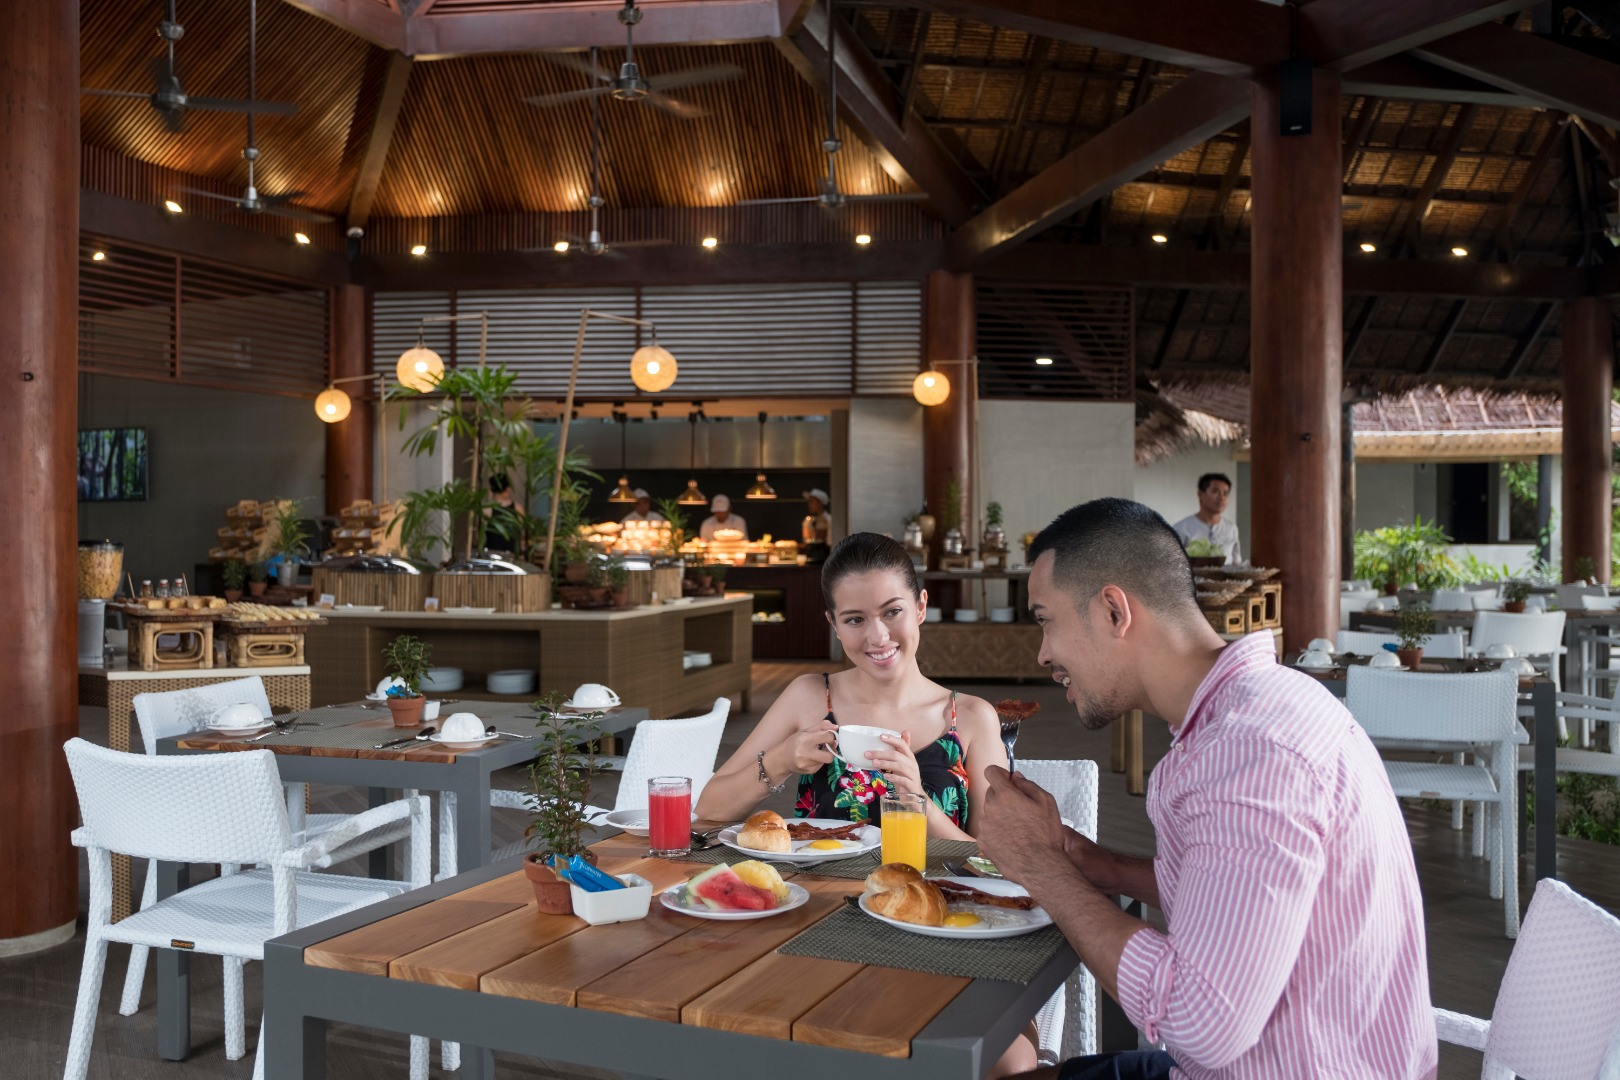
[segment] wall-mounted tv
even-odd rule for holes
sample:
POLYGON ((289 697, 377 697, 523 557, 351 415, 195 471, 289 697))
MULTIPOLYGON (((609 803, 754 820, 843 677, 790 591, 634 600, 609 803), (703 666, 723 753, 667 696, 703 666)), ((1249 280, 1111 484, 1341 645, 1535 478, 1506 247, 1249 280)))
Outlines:
POLYGON ((79 501, 131 501, 148 499, 149 473, 148 435, 144 428, 104 428, 78 431, 78 464, 77 485, 79 501))

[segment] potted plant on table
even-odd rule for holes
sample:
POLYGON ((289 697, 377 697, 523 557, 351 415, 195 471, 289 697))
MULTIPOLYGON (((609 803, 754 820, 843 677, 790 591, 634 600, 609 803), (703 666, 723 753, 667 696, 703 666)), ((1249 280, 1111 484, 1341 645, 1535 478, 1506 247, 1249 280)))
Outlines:
POLYGON ((418 689, 429 668, 430 647, 414 635, 404 634, 392 639, 381 651, 390 678, 399 680, 402 685, 397 684, 388 688, 386 703, 392 715, 395 728, 411 728, 421 725, 426 699, 418 689))
POLYGON ((268 575, 268 566, 263 562, 254 562, 248 567, 249 589, 250 596, 262 597, 267 589, 268 575))
POLYGON ((524 858, 524 871, 533 886, 539 911, 552 914, 571 914, 572 904, 568 884, 554 869, 577 853, 594 864, 595 860, 584 844, 583 834, 587 824, 587 802, 592 778, 596 772, 594 742, 598 734, 597 725, 604 712, 566 713, 561 710, 562 694, 554 691, 534 703, 537 719, 536 759, 530 766, 528 800, 533 816, 524 836, 539 839, 538 848, 524 858))
POLYGON ((618 555, 611 555, 604 561, 603 575, 612 594, 613 605, 620 608, 628 606, 628 597, 627 593, 630 576, 630 571, 624 558, 618 555))
POLYGON ((241 600, 247 578, 248 570, 247 564, 240 560, 232 558, 225 561, 221 569, 224 597, 229 603, 241 600))
POLYGON ((301 501, 294 499, 278 500, 273 519, 277 531, 272 550, 282 558, 278 568, 278 582, 285 587, 290 587, 296 583, 299 560, 308 555, 310 534, 301 515, 301 501))
POLYGON ((1435 619, 1427 604, 1415 602, 1403 606, 1396 615, 1395 630, 1398 640, 1396 654, 1404 667, 1412 671, 1418 671, 1425 643, 1434 632, 1436 624, 1435 619))
POLYGON ((1526 603, 1532 588, 1529 582, 1513 581, 1506 584, 1503 589, 1503 612, 1522 613, 1526 610, 1526 603))

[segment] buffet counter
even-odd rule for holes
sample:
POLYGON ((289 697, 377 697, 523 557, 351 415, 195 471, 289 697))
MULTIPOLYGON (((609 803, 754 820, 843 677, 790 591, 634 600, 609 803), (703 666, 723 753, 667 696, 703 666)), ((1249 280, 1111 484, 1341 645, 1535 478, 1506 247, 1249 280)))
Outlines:
POLYGON ((820 588, 820 564, 808 566, 734 566, 727 571, 726 585, 729 590, 749 593, 754 597, 753 618, 753 654, 760 659, 828 659, 832 649, 831 628, 824 615, 825 607, 820 588))
POLYGON ((621 610, 562 610, 525 614, 490 613, 330 611, 327 625, 312 628, 306 635, 306 657, 313 671, 312 704, 319 705, 350 701, 371 690, 385 675, 381 651, 391 639, 406 632, 421 638, 431 649, 431 665, 462 668, 466 685, 452 694, 463 700, 531 701, 539 694, 492 694, 483 690, 489 672, 511 669, 537 670, 540 692, 556 689, 566 692, 585 682, 608 684, 629 705, 647 708, 655 718, 709 708, 717 697, 738 694, 744 711, 749 707, 752 655, 751 596, 730 593, 724 597, 691 599, 621 610), (704 654, 706 665, 688 667, 687 653, 704 654))

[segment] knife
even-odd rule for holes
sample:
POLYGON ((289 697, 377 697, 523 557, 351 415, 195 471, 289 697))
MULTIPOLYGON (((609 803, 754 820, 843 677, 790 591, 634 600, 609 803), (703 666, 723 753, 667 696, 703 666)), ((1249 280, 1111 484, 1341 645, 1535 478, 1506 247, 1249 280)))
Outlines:
POLYGON ((418 732, 401 738, 373 745, 372 749, 381 749, 400 745, 414 741, 417 737, 418 732))

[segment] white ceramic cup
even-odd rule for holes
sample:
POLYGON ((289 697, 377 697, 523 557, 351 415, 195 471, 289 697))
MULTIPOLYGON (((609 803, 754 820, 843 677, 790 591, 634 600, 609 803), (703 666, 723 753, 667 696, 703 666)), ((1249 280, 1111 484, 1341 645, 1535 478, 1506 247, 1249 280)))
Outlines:
POLYGON ((227 705, 216 711, 209 720, 209 727, 230 730, 242 730, 262 726, 265 722, 265 718, 257 705, 243 702, 227 705))
POLYGON ((1500 665, 1500 670, 1509 672, 1523 677, 1535 675, 1536 670, 1533 664, 1529 659, 1521 657, 1514 657, 1506 660, 1500 665))
POLYGON ((1502 643, 1494 643, 1485 647, 1484 654, 1487 658, 1496 659, 1508 659, 1517 656, 1517 652, 1513 645, 1502 643))
POLYGON ((447 717, 441 726, 441 737, 444 741, 467 742, 478 741, 484 739, 484 725, 481 719, 474 714, 466 712, 458 712, 447 717))
POLYGON ((1332 666, 1332 657, 1328 652, 1317 649, 1308 649, 1301 656, 1297 665, 1303 668, 1327 668, 1332 666))
POLYGON ((1332 654, 1335 650, 1335 643, 1325 638, 1319 637, 1311 640, 1307 647, 1307 651, 1320 651, 1325 653, 1332 654))
POLYGON ((573 706, 594 709, 615 707, 620 703, 619 696, 604 684, 588 683, 579 686, 574 692, 570 702, 573 706))
POLYGON ((423 721, 431 721, 437 719, 440 712, 441 702, 437 700, 429 700, 424 704, 423 717, 423 721))
POLYGON ((871 768, 872 764, 866 757, 866 752, 887 750, 890 746, 882 741, 882 735, 890 735, 899 738, 901 734, 895 730, 881 727, 857 725, 840 725, 837 730, 838 752, 846 763, 861 769, 871 768))
POLYGON ((1383 669, 1397 669, 1402 666, 1399 658, 1389 651, 1381 649, 1370 656, 1368 667, 1383 669))
POLYGON ((378 697, 382 697, 386 695, 388 690, 394 686, 405 686, 404 681, 400 679, 390 677, 380 680, 375 689, 374 696, 378 697))

